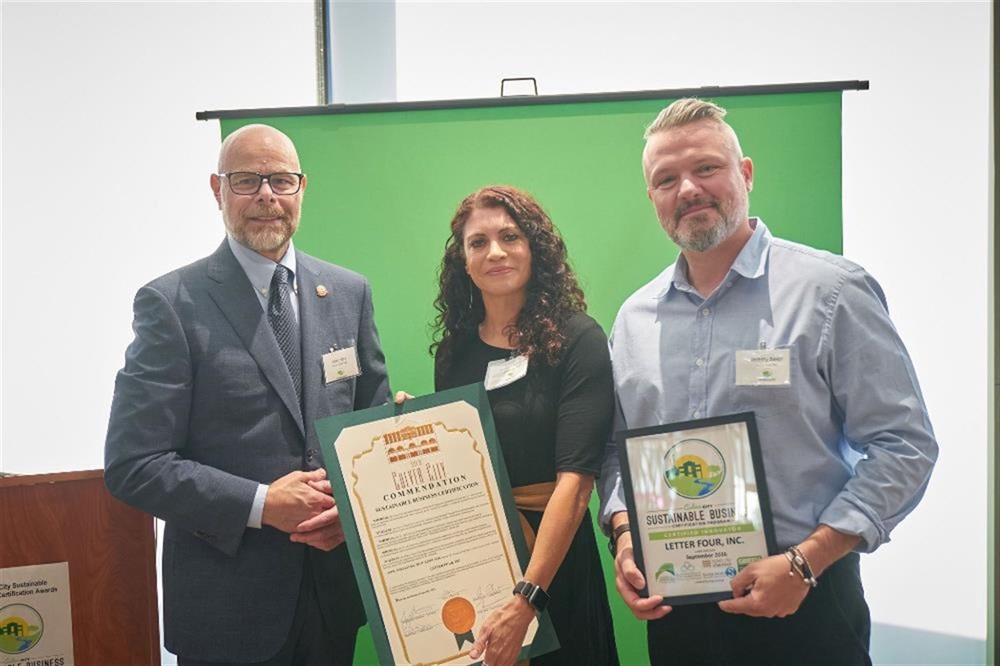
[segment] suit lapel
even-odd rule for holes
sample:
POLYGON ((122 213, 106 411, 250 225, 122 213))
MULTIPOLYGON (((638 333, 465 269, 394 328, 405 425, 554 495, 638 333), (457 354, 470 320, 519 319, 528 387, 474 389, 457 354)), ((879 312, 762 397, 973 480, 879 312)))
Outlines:
POLYGON ((224 240, 218 250, 210 257, 208 265, 209 294, 238 334, 245 346, 294 418, 301 432, 305 436, 304 421, 289 371, 274 336, 273 331, 246 275, 228 246, 228 241, 224 240))
MULTIPOLYGON (((319 270, 300 253, 296 254, 296 264, 299 270, 299 306, 303 369, 303 395, 304 411, 307 419, 314 419, 317 412, 317 387, 323 387, 322 356, 331 350, 322 347, 324 340, 329 338, 329 331, 323 331, 323 325, 331 322, 330 298, 319 296, 316 290, 318 285, 322 284, 319 270)), ((324 295, 328 294, 334 285, 324 283, 324 295)))

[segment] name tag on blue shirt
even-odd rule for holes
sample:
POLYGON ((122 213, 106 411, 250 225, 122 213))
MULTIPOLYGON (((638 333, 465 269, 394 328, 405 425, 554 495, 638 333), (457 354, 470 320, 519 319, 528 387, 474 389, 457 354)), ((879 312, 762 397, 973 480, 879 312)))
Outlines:
POLYGON ((735 378, 735 385, 740 386, 790 386, 790 349, 762 349, 760 350, 737 350, 735 358, 736 365, 735 378))

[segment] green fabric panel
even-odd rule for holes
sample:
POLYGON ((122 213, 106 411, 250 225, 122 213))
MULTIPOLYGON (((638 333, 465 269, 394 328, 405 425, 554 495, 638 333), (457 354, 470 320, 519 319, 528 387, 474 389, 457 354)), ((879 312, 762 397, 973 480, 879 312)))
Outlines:
MULTIPOLYGON (((284 130, 296 144, 308 183, 296 246, 316 256, 363 273, 372 282, 377 320, 393 387, 418 395, 433 391, 432 358, 427 354, 438 270, 453 213, 463 197, 486 184, 511 184, 535 194, 566 238, 571 261, 580 278, 592 314, 608 331, 623 300, 674 260, 678 252, 659 225, 647 196, 641 168, 644 129, 672 99, 614 102, 595 102, 513 107, 405 111, 222 120, 222 135, 256 121, 284 130)), ((756 167, 750 212, 763 218, 774 234, 837 253, 842 252, 841 92, 716 97, 756 167)), ((644 628, 623 606, 614 587, 610 557, 604 558, 622 664, 647 663, 644 628)), ((358 664, 375 663, 374 651, 365 631, 355 659, 358 664)))

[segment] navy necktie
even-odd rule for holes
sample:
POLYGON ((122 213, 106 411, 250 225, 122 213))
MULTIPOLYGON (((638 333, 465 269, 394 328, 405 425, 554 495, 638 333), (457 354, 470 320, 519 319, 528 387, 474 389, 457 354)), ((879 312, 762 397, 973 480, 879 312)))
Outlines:
POLYGON ((300 340, 295 314, 292 306, 291 271, 285 266, 278 264, 273 275, 269 291, 268 318, 279 347, 289 370, 297 396, 301 403, 301 363, 300 340))

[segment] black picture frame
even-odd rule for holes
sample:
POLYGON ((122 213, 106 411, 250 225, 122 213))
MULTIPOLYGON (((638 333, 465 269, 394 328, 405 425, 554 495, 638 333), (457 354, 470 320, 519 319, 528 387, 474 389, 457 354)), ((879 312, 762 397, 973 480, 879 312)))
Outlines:
MULTIPOLYGON (((681 433, 692 435, 683 441, 697 440, 716 447, 694 436, 710 429, 732 424, 742 424, 746 431, 745 443, 749 450, 766 551, 760 557, 778 554, 763 461, 754 412, 742 412, 734 414, 691 420, 616 432, 615 437, 621 469, 621 475, 632 539, 633 553, 636 565, 646 578, 647 584, 639 593, 644 597, 649 597, 649 573, 646 566, 648 558, 643 549, 644 533, 649 531, 648 526, 641 522, 635 497, 634 475, 629 457, 629 447, 641 445, 638 439, 660 434, 681 433)), ((733 597, 732 590, 727 588, 701 593, 664 596, 663 604, 672 606, 714 602, 733 597)), ((664 480, 665 493, 676 494, 675 490, 664 480)))

